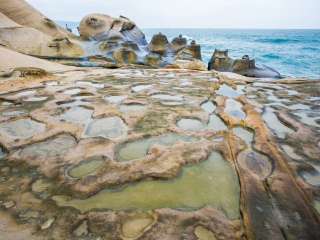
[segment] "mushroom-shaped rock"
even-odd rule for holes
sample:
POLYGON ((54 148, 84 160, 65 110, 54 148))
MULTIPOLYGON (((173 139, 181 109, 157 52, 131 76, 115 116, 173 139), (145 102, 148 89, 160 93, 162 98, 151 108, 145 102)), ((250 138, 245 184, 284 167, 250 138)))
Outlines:
POLYGON ((0 0, 0 12, 7 16, 10 19, 18 24, 32 28, 36 29, 46 34, 57 38, 66 37, 74 37, 75 35, 55 23, 40 12, 24 0, 9 0, 11 1, 4 0, 0 0))
POLYGON ((208 64, 208 69, 210 70, 214 69, 215 70, 223 71, 227 69, 228 66, 231 61, 231 59, 228 55, 228 50, 219 50, 215 49, 215 50, 212 57, 211 58, 208 64))
POLYGON ((173 52, 177 52, 184 48, 187 44, 187 39, 182 37, 181 34, 180 36, 175 38, 171 41, 171 45, 169 46, 175 51, 173 52))
POLYGON ((100 41, 115 40, 128 41, 132 41, 142 46, 147 44, 144 34, 141 31, 135 24, 135 23, 126 18, 122 16, 118 18, 114 18, 104 14, 97 13, 95 14, 91 14, 84 17, 81 21, 79 27, 79 31, 80 35, 92 37, 95 40, 100 41))
POLYGON ((4 45, 11 49, 21 53, 32 55, 43 56, 80 56, 85 54, 84 50, 78 45, 71 42, 65 37, 55 38, 40 31, 34 28, 23 26, 20 25, 11 20, 6 16, 0 12, 0 44, 4 45))
POLYGON ((181 52, 185 52, 190 54, 191 55, 195 58, 201 60, 202 60, 201 53, 201 46, 198 44, 193 40, 190 45, 187 45, 178 52, 179 55, 181 52))
POLYGON ((173 64, 178 66, 182 69, 200 70, 205 71, 207 70, 206 65, 200 60, 196 59, 188 60, 179 59, 175 61, 174 60, 173 64))
POLYGON ((166 53, 169 48, 169 44, 166 36, 160 33, 158 34, 153 36, 153 37, 150 43, 149 44, 148 49, 153 52, 155 53, 162 54, 166 53))

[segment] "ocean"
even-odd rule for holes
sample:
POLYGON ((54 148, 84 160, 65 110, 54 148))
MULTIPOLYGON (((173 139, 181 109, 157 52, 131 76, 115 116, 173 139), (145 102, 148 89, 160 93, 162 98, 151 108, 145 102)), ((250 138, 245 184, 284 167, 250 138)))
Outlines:
POLYGON ((194 40, 201 45, 202 58, 203 62, 208 63, 215 49, 228 49, 230 58, 242 58, 243 55, 248 55, 255 60, 277 70, 282 76, 299 77, 320 78, 320 29, 312 30, 300 30, 296 29, 292 30, 254 29, 141 29, 149 43, 153 35, 160 32, 168 37, 169 42, 180 34, 188 38, 188 43, 194 40))

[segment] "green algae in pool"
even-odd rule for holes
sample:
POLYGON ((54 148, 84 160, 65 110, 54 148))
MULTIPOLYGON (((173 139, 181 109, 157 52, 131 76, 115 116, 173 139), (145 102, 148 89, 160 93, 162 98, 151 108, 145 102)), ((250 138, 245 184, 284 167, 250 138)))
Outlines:
POLYGON ((48 156, 52 156, 56 154, 60 153, 71 148, 75 147, 77 143, 76 143, 75 139, 69 136, 61 136, 49 142, 48 142, 32 146, 25 148, 19 151, 19 156, 23 156, 28 155, 35 152, 42 152, 46 154, 48 156))
POLYGON ((208 127, 218 130, 226 130, 227 128, 226 124, 221 120, 221 118, 214 114, 211 114, 209 117, 208 127))
POLYGON ((143 157, 147 155, 148 150, 153 143, 159 143, 168 146, 173 144, 179 139, 181 139, 187 142, 196 142, 199 140, 198 139, 194 137, 182 136, 170 133, 169 133, 159 137, 155 137, 151 138, 141 141, 132 142, 128 143, 122 147, 117 150, 116 155, 122 160, 128 161, 129 160, 138 159, 143 157))
POLYGON ((320 187, 320 165, 318 164, 312 163, 309 161, 308 163, 314 167, 315 169, 315 171, 311 172, 304 171, 300 173, 301 177, 308 183, 314 186, 319 187, 320 187))
POLYGON ((98 170, 100 166, 104 163, 104 160, 102 159, 88 159, 90 160, 82 161, 78 164, 72 167, 67 170, 67 176, 68 176, 72 178, 79 178, 86 175, 93 173, 98 170))
POLYGON ((291 133, 295 132, 294 130, 288 127, 281 122, 279 120, 277 116, 274 112, 276 111, 267 105, 264 112, 262 115, 263 118, 267 126, 275 133, 277 137, 284 139, 287 133, 291 133))
POLYGON ((188 118, 180 118, 177 122, 177 126, 180 128, 187 130, 198 130, 204 128, 205 126, 200 120, 188 118))
POLYGON ((15 121, 7 122, 0 124, 0 131, 2 136, 9 138, 28 138, 33 136, 43 131, 45 127, 45 124, 34 121, 29 118, 27 119, 20 119, 15 121))
POLYGON ((213 103, 212 101, 207 101, 203 103, 200 105, 201 108, 207 112, 212 113, 215 111, 216 107, 213 103))
POLYGON ((227 99, 226 101, 225 112, 229 115, 235 117, 239 119, 244 119, 246 116, 245 112, 244 112, 241 110, 242 106, 242 104, 232 99, 227 99))
POLYGON ((124 187, 116 190, 106 189, 95 195, 84 200, 76 199, 68 201, 66 196, 54 196, 53 198, 56 202, 58 206, 71 206, 79 210, 83 213, 91 209, 111 209, 116 211, 134 208, 146 211, 159 208, 168 207, 183 210, 195 210, 200 208, 207 204, 220 204, 230 218, 236 218, 239 214, 239 199, 240 189, 237 176, 228 163, 224 161, 220 154, 213 152, 206 161, 198 164, 191 164, 182 167, 180 175, 177 179, 169 180, 144 180, 124 187))
POLYGON ((295 148, 292 147, 286 144, 281 144, 281 146, 285 153, 291 158, 297 160, 306 160, 303 157, 295 153, 295 148))
POLYGON ((117 139, 125 137, 127 134, 128 127, 126 126, 121 118, 117 117, 106 117, 108 118, 104 118, 91 121, 87 126, 84 132, 84 137, 95 137, 99 136, 108 138, 113 139, 117 139))
POLYGON ((59 118, 62 119, 69 121, 78 123, 85 124, 89 123, 91 119, 91 115, 93 114, 94 110, 85 109, 80 107, 75 107, 65 113, 60 115, 59 118))
POLYGON ((241 138, 246 143, 247 147, 250 147, 252 143, 254 135, 253 133, 241 127, 234 127, 233 129, 233 133, 237 136, 241 138))

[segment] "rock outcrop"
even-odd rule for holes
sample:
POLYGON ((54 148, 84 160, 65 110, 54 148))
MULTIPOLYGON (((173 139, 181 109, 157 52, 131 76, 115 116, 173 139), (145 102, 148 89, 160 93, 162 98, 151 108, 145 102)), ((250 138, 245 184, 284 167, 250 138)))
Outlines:
POLYGON ((148 45, 144 35, 141 31, 135 24, 135 23, 126 18, 122 16, 118 18, 114 18, 104 14, 95 13, 97 14, 91 14, 84 17, 81 21, 79 27, 79 32, 81 36, 87 36, 97 41, 117 40, 126 41, 130 41, 134 42, 140 46, 148 45))
POLYGON ((221 51, 216 49, 213 54, 208 64, 208 69, 211 70, 213 69, 218 71, 233 72, 246 76, 250 77, 263 78, 272 78, 281 76, 277 71, 273 69, 262 64, 256 64, 254 59, 250 59, 248 55, 243 55, 242 59, 238 59, 232 60, 228 55, 228 50, 221 51))
MULTIPOLYGON (((51 20, 36 9, 24 0, 9 0, 11 1, 4 0, 0 0, 0 12, 7 16, 8 18, 17 23, 24 26, 36 29, 46 34, 55 38, 70 37, 74 37, 75 35, 60 26, 51 20)), ((1 26, 3 21, 1 17, 1 26)))

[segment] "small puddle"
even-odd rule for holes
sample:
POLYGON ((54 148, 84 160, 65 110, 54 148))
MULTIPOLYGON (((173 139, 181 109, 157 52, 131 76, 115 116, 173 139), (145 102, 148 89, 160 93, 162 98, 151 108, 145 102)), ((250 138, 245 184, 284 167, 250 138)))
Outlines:
POLYGON ((180 175, 177 179, 169 180, 144 180, 115 190, 106 189, 95 195, 84 200, 76 199, 67 201, 67 197, 61 196, 54 196, 53 198, 56 202, 58 206, 71 206, 79 210, 83 213, 91 209, 111 209, 115 211, 135 208, 145 211, 166 207, 182 210, 195 210, 200 208, 207 204, 214 205, 219 204, 226 212, 229 218, 235 219, 239 214, 239 199, 240 189, 237 176, 228 163, 224 161, 220 154, 214 152, 209 155, 208 159, 198 164, 190 164, 182 167, 180 175))
POLYGON ((200 87, 183 87, 173 86, 170 88, 175 90, 188 89, 192 89, 196 90, 199 89, 204 89, 200 87))
POLYGON ((76 88, 77 89, 72 89, 64 91, 64 93, 69 94, 73 94, 71 95, 75 94, 80 93, 78 92, 82 91, 82 89, 76 88))
POLYGON ((290 95, 297 95, 300 93, 294 90, 286 90, 286 92, 290 95))
POLYGON ((250 147, 252 144, 253 139, 254 135, 253 133, 241 127, 234 127, 233 129, 233 133, 240 138, 246 143, 247 147, 250 147))
POLYGON ((320 200, 314 200, 314 206, 316 209, 319 215, 320 215, 320 200))
POLYGON ((182 82, 178 84, 183 86, 187 85, 192 85, 194 83, 190 82, 182 82))
POLYGON ((263 118, 267 126, 275 133, 277 137, 284 139, 286 135, 286 134, 295 132, 294 130, 290 128, 285 125, 280 121, 275 113, 275 110, 272 108, 268 106, 266 106, 265 110, 262 115, 263 118))
POLYGON ((185 102, 173 101, 161 101, 160 104, 166 106, 174 106, 186 104, 189 102, 185 102))
POLYGON ((138 110, 146 107, 147 106, 136 104, 130 104, 126 105, 118 105, 118 109, 121 110, 138 110))
POLYGON ((3 106, 8 106, 13 104, 13 102, 9 101, 7 101, 0 99, 0 105, 3 106))
POLYGON ((211 138, 211 141, 217 142, 221 142, 226 138, 222 135, 216 135, 218 136, 213 136, 215 137, 211 138))
POLYGON ((117 139, 125 137, 127 134, 128 128, 124 123, 122 119, 118 117, 107 117, 101 119, 93 120, 88 124, 84 132, 84 136, 87 137, 99 137, 97 136, 105 137, 111 139, 117 139))
POLYGON ((104 162, 104 160, 102 159, 88 159, 90 160, 82 161, 78 164, 72 167, 67 170, 67 176, 71 178, 79 178, 83 176, 91 174, 98 170, 100 167, 104 162))
POLYGON ((114 95, 112 96, 106 96, 105 98, 108 102, 115 103, 121 102, 123 100, 129 96, 127 95, 114 95))
POLYGON ((16 93, 18 94, 14 94, 12 95, 19 96, 24 96, 36 93, 38 91, 23 91, 25 92, 16 93))
POLYGON ((295 151, 295 148, 294 148, 289 145, 285 144, 282 144, 280 145, 284 152, 291 158, 297 160, 305 160, 302 156, 298 155, 295 151))
POLYGON ((44 101, 49 97, 32 97, 26 100, 23 101, 26 101, 35 102, 40 101, 44 101))
POLYGON ((43 84, 46 86, 52 86, 57 85, 60 83, 57 81, 50 81, 52 82, 47 82, 43 84))
POLYGON ((209 117, 208 127, 218 130, 226 130, 227 128, 227 126, 221 118, 214 114, 211 114, 209 117))
POLYGON ((244 119, 246 116, 245 112, 244 112, 241 110, 242 106, 242 104, 232 99, 227 99, 226 102, 226 106, 224 110, 228 115, 235 117, 239 119, 244 119))
POLYGON ((158 81, 159 84, 169 85, 173 83, 169 82, 158 81))
POLYGON ((130 74, 128 74, 116 73, 111 75, 122 78, 131 78, 127 76, 130 74))
POLYGON ((73 122, 82 124, 86 124, 90 122, 92 114, 93 114, 94 110, 85 109, 80 107, 75 107, 73 108, 67 112, 59 116, 60 119, 62 119, 73 122))
POLYGON ((314 126, 319 127, 319 123, 318 125, 315 120, 320 120, 320 117, 311 117, 307 116, 308 112, 306 111, 299 111, 295 112, 290 112, 293 114, 299 117, 300 121, 308 125, 310 125, 314 126))
POLYGON ((237 90, 232 89, 232 88, 225 84, 221 84, 218 91, 217 89, 215 92, 216 93, 219 95, 223 95, 229 98, 231 98, 239 96, 239 95, 244 93, 243 90, 245 87, 246 86, 238 85, 237 86, 237 90))
POLYGON ((178 95, 162 94, 153 94, 148 97, 153 98, 166 99, 171 100, 183 100, 183 96, 182 95, 178 95))
POLYGON ((314 167, 316 169, 312 172, 310 172, 304 171, 300 173, 301 177, 308 183, 316 187, 320 187, 320 165, 318 164, 312 163, 309 161, 308 163, 314 167))
POLYGON ((202 108, 202 109, 209 113, 213 113, 215 111, 216 107, 213 103, 212 101, 207 101, 203 103, 199 106, 202 108))
POLYGON ((104 88, 104 84, 105 86, 104 82, 103 84, 94 83, 87 81, 77 81, 76 84, 80 84, 87 85, 97 88, 104 88))
POLYGON ((135 159, 139 159, 146 156, 149 149, 153 143, 158 143, 164 145, 169 146, 173 144, 179 139, 180 139, 187 142, 196 142, 199 140, 198 139, 194 137, 190 137, 182 135, 182 136, 170 133, 169 133, 159 137, 155 137, 151 138, 141 141, 127 143, 127 144, 117 150, 116 155, 122 160, 126 161, 135 159))
POLYGON ((18 153, 20 157, 27 155, 29 155, 35 152, 41 152, 45 154, 50 157, 57 154, 74 147, 77 145, 75 139, 69 136, 61 136, 51 141, 32 146, 23 149, 18 152, 20 153, 18 153))
POLYGON ((1 135, 8 138, 28 138, 36 135, 43 131, 45 127, 45 124, 34 121, 29 118, 27 119, 21 119, 14 121, 4 123, 0 124, 1 135))
POLYGON ((196 130, 201 129, 205 127, 205 123, 204 125, 200 120, 189 118, 180 118, 176 123, 178 127, 187 130, 196 130))
POLYGON ((16 111, 2 112, 1 115, 6 116, 14 115, 19 114, 26 113, 23 111, 17 111, 19 110, 16 111))
POLYGON ((146 89, 156 84, 140 84, 138 85, 131 86, 131 88, 134 92, 138 92, 142 90, 146 89))
POLYGON ((246 97, 250 99, 258 98, 258 96, 253 94, 246 95, 246 97))
POLYGON ((85 98, 92 97, 90 96, 77 96, 72 98, 76 99, 75 100, 75 101, 68 103, 61 104, 57 103, 61 106, 64 107, 73 107, 87 105, 87 104, 91 104, 91 102, 81 100, 85 98))

